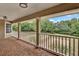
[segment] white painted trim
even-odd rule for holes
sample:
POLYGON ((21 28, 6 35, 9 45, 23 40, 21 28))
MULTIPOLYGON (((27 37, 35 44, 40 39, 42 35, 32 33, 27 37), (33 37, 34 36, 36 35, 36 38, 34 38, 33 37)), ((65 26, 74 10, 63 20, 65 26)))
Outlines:
POLYGON ((77 9, 71 10, 58 13, 53 14, 46 16, 40 18, 51 18, 61 16, 71 14, 79 13, 79 8, 77 9))

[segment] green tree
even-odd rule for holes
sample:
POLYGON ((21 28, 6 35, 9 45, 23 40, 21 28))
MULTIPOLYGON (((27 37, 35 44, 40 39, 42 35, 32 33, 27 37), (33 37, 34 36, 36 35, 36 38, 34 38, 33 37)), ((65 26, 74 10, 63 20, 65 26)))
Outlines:
POLYGON ((54 29, 53 22, 51 22, 47 19, 42 19, 40 23, 41 25, 41 31, 44 32, 48 32, 53 33, 53 27, 54 29))
POLYGON ((12 30, 15 31, 19 30, 18 29, 17 23, 14 23, 12 26, 12 30))

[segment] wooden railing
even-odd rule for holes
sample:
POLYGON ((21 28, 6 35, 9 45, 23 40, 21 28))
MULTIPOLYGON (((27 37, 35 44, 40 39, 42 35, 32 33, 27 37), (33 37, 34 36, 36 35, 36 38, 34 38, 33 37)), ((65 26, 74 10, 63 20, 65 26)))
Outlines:
POLYGON ((53 34, 55 35, 51 34, 45 34, 47 33, 43 34, 40 34, 39 45, 39 46, 48 50, 52 50, 50 51, 54 52, 58 54, 64 55, 68 56, 66 55, 70 56, 74 56, 77 55, 75 56, 79 55, 79 38, 77 37, 69 36, 61 35, 57 35, 53 34))

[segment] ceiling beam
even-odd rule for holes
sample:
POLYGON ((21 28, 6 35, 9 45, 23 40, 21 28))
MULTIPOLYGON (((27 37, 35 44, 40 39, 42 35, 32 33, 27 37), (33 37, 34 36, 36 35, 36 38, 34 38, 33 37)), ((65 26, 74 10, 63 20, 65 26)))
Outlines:
POLYGON ((57 13, 66 11, 79 8, 79 3, 62 3, 64 4, 60 4, 56 6, 43 10, 29 15, 27 16, 22 17, 17 19, 11 22, 13 22, 14 23, 23 21, 28 20, 33 18, 40 17, 48 15, 57 13))

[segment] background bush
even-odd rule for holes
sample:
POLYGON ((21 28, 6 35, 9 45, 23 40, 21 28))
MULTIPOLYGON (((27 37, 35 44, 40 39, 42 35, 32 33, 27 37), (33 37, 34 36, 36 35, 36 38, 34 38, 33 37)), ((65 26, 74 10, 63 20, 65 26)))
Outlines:
MULTIPOLYGON (((65 34, 70 35, 79 36, 79 19, 77 18, 73 18, 73 19, 62 21, 56 23, 52 22, 51 22, 47 19, 42 19, 40 22, 40 28, 41 32, 55 33, 61 34, 65 34)), ((21 23, 20 27, 21 25, 21 31, 36 31, 36 25, 35 21, 29 22, 26 21, 26 22, 21 23)), ((13 30, 16 31, 17 31, 17 25, 15 23, 13 26, 13 30)))

